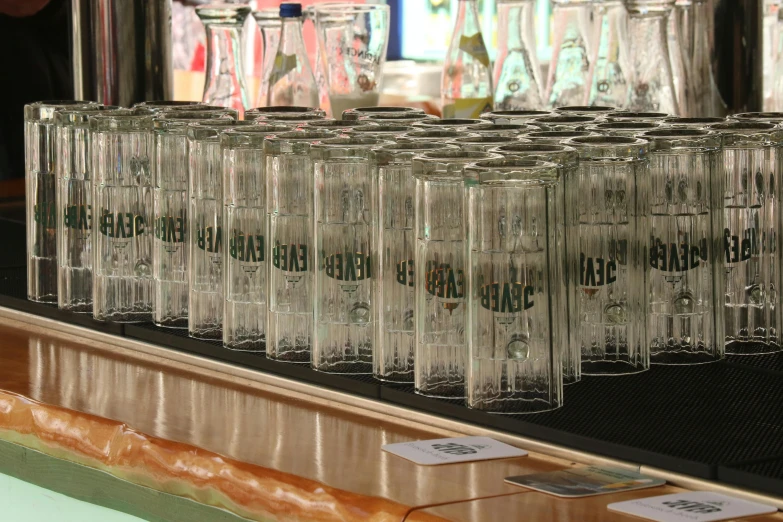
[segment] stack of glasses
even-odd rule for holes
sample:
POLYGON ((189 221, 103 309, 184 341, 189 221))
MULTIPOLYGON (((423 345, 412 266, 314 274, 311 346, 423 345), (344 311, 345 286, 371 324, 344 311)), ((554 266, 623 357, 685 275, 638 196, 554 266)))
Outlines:
POLYGON ((226 349, 257 352, 282 363, 310 364, 317 371, 348 374, 370 373, 385 383, 413 383, 420 395, 465 400, 469 407, 499 414, 550 410, 563 405, 563 387, 589 375, 618 375, 642 372, 652 365, 697 364, 720 360, 726 353, 749 355, 780 351, 778 295, 781 280, 776 241, 783 217, 780 186, 783 113, 740 114, 728 120, 624 112, 605 107, 563 107, 553 113, 506 111, 484 114, 480 120, 438 120, 415 109, 370 108, 349 110, 342 121, 326 119, 322 110, 303 107, 253 109, 239 122, 235 111, 198 104, 148 102, 127 110, 83 102, 41 102, 26 106, 28 298, 105 321, 152 322, 162 327, 187 328, 192 338, 221 340, 226 349))

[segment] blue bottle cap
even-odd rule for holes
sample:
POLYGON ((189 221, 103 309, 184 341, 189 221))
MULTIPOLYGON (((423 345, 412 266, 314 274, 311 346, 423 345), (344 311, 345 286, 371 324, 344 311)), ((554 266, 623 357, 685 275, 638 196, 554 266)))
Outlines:
POLYGON ((302 8, 301 4, 297 3, 281 3, 280 6, 279 15, 281 18, 285 18, 302 17, 302 8))

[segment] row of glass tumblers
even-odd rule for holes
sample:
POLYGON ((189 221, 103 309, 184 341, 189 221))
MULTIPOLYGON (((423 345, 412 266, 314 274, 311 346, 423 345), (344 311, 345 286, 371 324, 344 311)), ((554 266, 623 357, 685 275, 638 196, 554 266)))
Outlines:
MULTIPOLYGON (((567 145, 503 145, 492 155, 438 143, 437 133, 397 137, 396 146, 381 139, 335 137, 324 129, 286 133, 284 127, 235 126, 233 122, 208 120, 207 113, 155 116, 119 113, 92 117, 94 207, 101 211, 95 236, 94 316, 121 321, 149 320, 172 327, 189 317, 191 335, 207 338, 218 336, 223 322, 224 342, 229 348, 260 350, 265 343, 269 358, 294 362, 310 362, 320 370, 346 373, 374 372, 380 379, 410 382, 414 367, 418 392, 443 398, 465 396, 465 343, 470 347, 468 399, 470 406, 500 412, 538 411, 562 404, 562 372, 567 383, 579 380, 580 366, 588 374, 634 373, 650 366, 650 350, 655 362, 692 363, 719 359, 723 354, 722 314, 716 314, 716 297, 726 293, 728 339, 753 351, 775 348, 774 249, 753 238, 773 237, 774 199, 763 172, 777 167, 774 124, 725 124, 730 144, 721 157, 720 130, 653 130, 646 139, 590 136, 572 139, 567 145), (550 164, 500 161, 502 155, 529 156, 550 164), (729 191, 743 199, 717 213, 729 191), (721 289, 724 254, 729 283, 736 292, 721 289), (161 136, 175 127, 178 142, 164 145, 161 136), (732 188, 722 189, 721 166, 732 188), (218 211, 222 191, 225 213, 218 211), (156 240, 150 243, 149 222, 156 240)), ((64 209, 61 237, 89 226, 89 212, 75 205, 71 195, 64 209)), ((397 134, 379 128, 372 133, 393 138, 397 134)), ((482 140, 465 140, 463 148, 475 148, 482 140)), ((73 243, 62 242, 62 252, 74 252, 73 243)), ((217 111, 209 118, 225 118, 226 112, 217 111)), ((67 275, 60 295, 68 295, 67 275)))

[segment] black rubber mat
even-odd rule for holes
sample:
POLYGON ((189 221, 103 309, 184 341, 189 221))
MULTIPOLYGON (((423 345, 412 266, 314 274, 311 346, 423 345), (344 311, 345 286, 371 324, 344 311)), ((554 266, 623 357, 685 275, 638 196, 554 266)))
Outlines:
MULTIPOLYGON (((783 456, 776 458, 729 466, 719 466, 717 473, 720 481, 731 485, 779 496, 783 496, 783 456)), ((779 432, 778 437, 783 437, 779 432)))

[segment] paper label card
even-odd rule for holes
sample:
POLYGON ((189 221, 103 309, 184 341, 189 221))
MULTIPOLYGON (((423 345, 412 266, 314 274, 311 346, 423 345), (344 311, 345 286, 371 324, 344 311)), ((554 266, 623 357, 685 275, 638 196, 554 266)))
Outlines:
POLYGON ((382 446, 382 450, 396 455, 421 465, 435 465, 505 458, 526 456, 527 452, 487 437, 461 437, 457 438, 448 438, 390 444, 382 446))
POLYGON ((505 482, 560 497, 569 498, 574 498, 613 493, 660 486, 665 484, 665 480, 645 476, 630 470, 619 468, 608 468, 593 466, 588 466, 506 478, 505 482))
POLYGON ((675 494, 651 497, 609 504, 608 509, 612 511, 623 513, 659 522, 712 522, 772 513, 777 511, 776 507, 744 500, 713 492, 686 492, 675 494))

